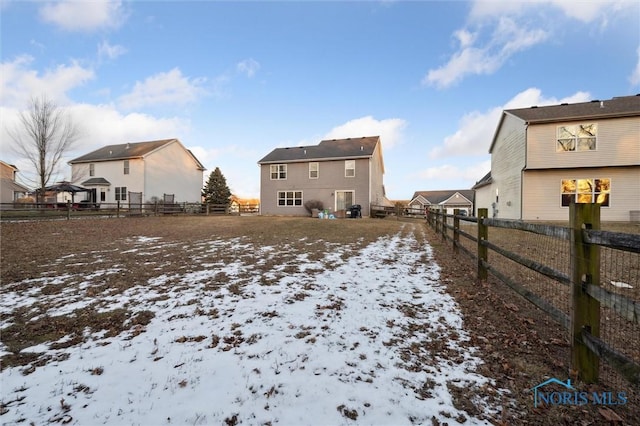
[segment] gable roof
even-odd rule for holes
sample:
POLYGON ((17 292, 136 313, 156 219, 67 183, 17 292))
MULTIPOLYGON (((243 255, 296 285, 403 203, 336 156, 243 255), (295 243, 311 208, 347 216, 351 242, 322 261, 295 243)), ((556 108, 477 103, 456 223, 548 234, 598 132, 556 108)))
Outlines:
POLYGON ((545 106, 505 110, 504 112, 512 115, 521 119, 527 123, 536 123, 591 119, 636 116, 640 116, 640 94, 633 96, 614 97, 610 100, 594 100, 587 102, 571 104, 565 103, 558 105, 545 106))
POLYGON ((458 193, 465 198, 470 202, 473 203, 474 191, 470 189, 466 190, 446 190, 424 191, 416 191, 412 197, 412 201, 420 196, 431 204, 439 204, 445 202, 457 193, 458 193))
POLYGON ((594 100, 587 102, 571 104, 565 103, 559 105, 541 106, 534 106, 526 108, 504 110, 495 131, 489 151, 491 154, 496 143, 499 131, 506 116, 510 116, 515 117, 521 120, 526 124, 537 124, 568 121, 587 120, 609 118, 616 118, 640 116, 640 93, 632 96, 615 97, 609 100, 594 100))
POLYGON ((69 164, 118 160, 141 158, 163 147, 172 143, 177 143, 184 148, 196 163, 199 169, 205 170, 204 167, 191 151, 185 148, 177 138, 170 139, 119 144, 108 145, 69 161, 69 164))
POLYGON ((475 184, 472 188, 473 190, 483 187, 492 183, 491 171, 490 171, 478 181, 475 184))
POLYGON ((368 137, 324 140, 317 145, 279 148, 273 150, 259 161, 258 164, 297 162, 361 158, 368 158, 372 156, 376 148, 380 142, 380 136, 372 136, 368 137))

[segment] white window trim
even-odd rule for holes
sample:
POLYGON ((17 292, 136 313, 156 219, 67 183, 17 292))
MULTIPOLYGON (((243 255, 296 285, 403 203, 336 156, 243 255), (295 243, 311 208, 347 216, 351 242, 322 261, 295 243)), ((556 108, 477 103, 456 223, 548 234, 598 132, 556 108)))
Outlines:
POLYGON ((320 163, 318 162, 310 162, 309 165, 309 179, 318 179, 319 177, 319 167, 320 163), (314 164, 317 166, 315 170, 312 170, 311 168, 314 164), (314 177, 310 174, 314 171, 316 172, 316 176, 314 177))
POLYGON ((345 177, 350 178, 351 178, 355 177, 355 160, 345 160, 345 177), (348 175, 347 170, 353 170, 353 175, 348 175), (347 167, 348 164, 351 164, 349 163, 353 164, 353 167, 351 168, 347 167))
POLYGON ((303 191, 299 190, 280 190, 276 192, 276 207, 283 208, 289 208, 302 207, 304 202, 304 196, 303 191), (293 199, 292 197, 293 203, 294 204, 288 205, 286 202, 288 199, 286 195, 289 191, 294 193, 293 199), (285 199, 284 197, 285 203, 285 204, 280 206, 279 202, 281 198, 280 197, 280 193, 285 193, 285 199), (300 193, 300 203, 299 205, 295 204, 295 200, 297 199, 295 196, 296 193, 300 193))
POLYGON ((270 167, 269 172, 270 176, 270 180, 286 180, 288 175, 287 164, 271 164, 270 167), (284 174, 284 178, 281 178, 280 175, 281 172, 280 167, 284 168, 283 169, 284 174), (272 171, 274 166, 277 170, 275 171, 276 177, 274 178, 273 176, 274 172, 272 171))
MULTIPOLYGON (((569 208, 569 206, 562 206, 562 196, 566 193, 563 193, 562 181, 565 180, 576 180, 574 181, 586 179, 597 180, 609 180, 609 191, 605 193, 609 194, 608 201, 608 205, 603 205, 600 207, 606 209, 612 207, 612 199, 611 194, 612 196, 613 179, 606 177, 596 178, 589 177, 585 178, 565 178, 560 180, 560 208, 569 208)), ((574 195, 574 202, 575 200, 575 196, 577 196, 579 192, 575 192, 570 194, 574 195)), ((594 195, 597 193, 592 192, 592 202, 594 195)))

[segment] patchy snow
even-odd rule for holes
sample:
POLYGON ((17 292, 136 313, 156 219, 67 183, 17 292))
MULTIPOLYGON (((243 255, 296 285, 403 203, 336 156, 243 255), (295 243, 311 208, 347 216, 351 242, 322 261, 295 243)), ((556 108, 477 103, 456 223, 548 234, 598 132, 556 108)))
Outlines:
POLYGON ((618 288, 633 289, 633 288, 634 287, 629 284, 622 282, 614 281, 610 281, 610 284, 618 288))
MULTIPOLYGON (((491 380, 474 372, 481 361, 469 346, 457 305, 439 282, 439 269, 431 257, 431 247, 415 238, 420 228, 409 224, 410 232, 382 238, 360 250, 328 244, 324 258, 311 260, 303 252, 280 262, 281 247, 255 247, 243 239, 202 241, 184 249, 195 250, 192 268, 182 273, 178 264, 174 274, 161 273, 118 294, 88 295, 88 283, 100 283, 103 276, 119 271, 105 253, 102 267, 83 276, 48 277, 32 281, 34 286, 75 282, 79 290, 48 295, 16 289, 3 296, 0 312, 7 315, 14 306, 26 307, 43 302, 54 304, 49 315, 69 314, 73 309, 99 301, 100 312, 126 307, 133 312, 151 311, 154 315, 150 323, 108 338, 104 331, 86 335, 84 342, 73 345, 38 344, 21 352, 43 352, 51 360, 43 366, 5 368, 0 375, 3 424, 42 424, 53 422, 78 425, 111 424, 151 425, 246 424, 318 425, 359 424, 431 424, 433 419, 450 424, 491 424, 485 419, 499 410, 480 397, 473 401, 484 418, 472 417, 454 407, 451 387, 480 389, 491 380), (215 263, 215 252, 238 252, 232 263, 215 263), (224 276, 225 285, 211 284, 224 276), (272 262, 271 270, 256 269, 272 262)), ((162 250, 162 240, 140 236, 134 238, 136 250, 153 243, 155 255, 162 250)), ((70 342, 67 335, 56 343, 70 342)))

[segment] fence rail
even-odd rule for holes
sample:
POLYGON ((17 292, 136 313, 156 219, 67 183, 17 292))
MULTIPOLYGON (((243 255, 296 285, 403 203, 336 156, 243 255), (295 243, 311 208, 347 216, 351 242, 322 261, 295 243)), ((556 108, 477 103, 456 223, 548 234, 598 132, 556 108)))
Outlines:
MULTIPOLYGON (((609 290, 601 286, 601 250, 608 250, 610 257, 621 257, 625 253, 633 255, 640 253, 640 235, 600 230, 600 206, 596 204, 574 204, 570 209, 570 227, 501 219, 487 218, 487 209, 478 209, 478 218, 455 214, 449 215, 440 210, 430 209, 427 213, 427 223, 444 239, 453 241, 452 249, 456 252, 461 251, 477 260, 477 277, 485 281, 490 273, 555 320, 569 332, 570 339, 572 369, 578 371, 579 377, 590 384, 599 380, 599 360, 604 360, 633 386, 640 386, 640 349, 635 335, 640 336, 640 291, 633 290, 637 296, 628 296, 616 290, 609 290), (567 272, 530 258, 527 254, 518 253, 490 239, 490 228, 524 232, 543 236, 568 244, 570 253, 566 267, 567 272), (489 250, 512 262, 565 287, 567 309, 563 309, 533 290, 531 286, 504 272, 489 260, 489 250), (612 314, 621 319, 617 323, 621 331, 614 335, 605 337, 600 334, 601 326, 613 320, 612 314), (462 229, 461 224, 476 225, 475 235, 462 229), (474 243, 475 250, 462 243, 460 237, 474 243), (627 338, 633 348, 627 348, 627 338), (607 309, 607 315, 602 315, 603 309, 607 309)), ((620 268, 631 269, 629 283, 617 283, 628 289, 640 289, 640 257, 636 256, 620 268)), ((603 270, 602 274, 612 275, 610 271, 603 270)))
POLYGON ((127 201, 111 203, 0 203, 0 220, 57 219, 63 218, 67 219, 92 216, 113 217, 164 215, 174 214, 192 215, 196 214, 213 215, 228 215, 255 214, 259 212, 259 205, 255 204, 247 205, 231 206, 222 204, 200 203, 187 203, 167 202, 162 200, 153 202, 127 201))

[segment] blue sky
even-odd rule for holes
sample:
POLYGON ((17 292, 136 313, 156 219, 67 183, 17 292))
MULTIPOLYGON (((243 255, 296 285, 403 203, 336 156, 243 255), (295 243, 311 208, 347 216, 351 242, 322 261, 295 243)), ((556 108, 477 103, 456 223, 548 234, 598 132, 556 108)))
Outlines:
POLYGON ((71 178, 66 161, 105 145, 176 137, 197 156, 207 169, 205 177, 216 167, 220 167, 233 193, 245 198, 259 196, 259 160, 276 147, 318 144, 322 139, 381 135, 383 147, 386 191, 390 199, 410 199, 415 190, 468 189, 490 169, 488 149, 502 109, 610 98, 640 93, 640 4, 636 1, 533 0, 529 1, 205 1, 24 1, 0 0, 1 28, 0 99, 1 138, 0 159, 16 165, 26 179, 31 166, 11 152, 7 129, 16 129, 16 115, 27 106, 30 97, 44 94, 69 111, 84 135, 66 157, 59 178, 71 178))

